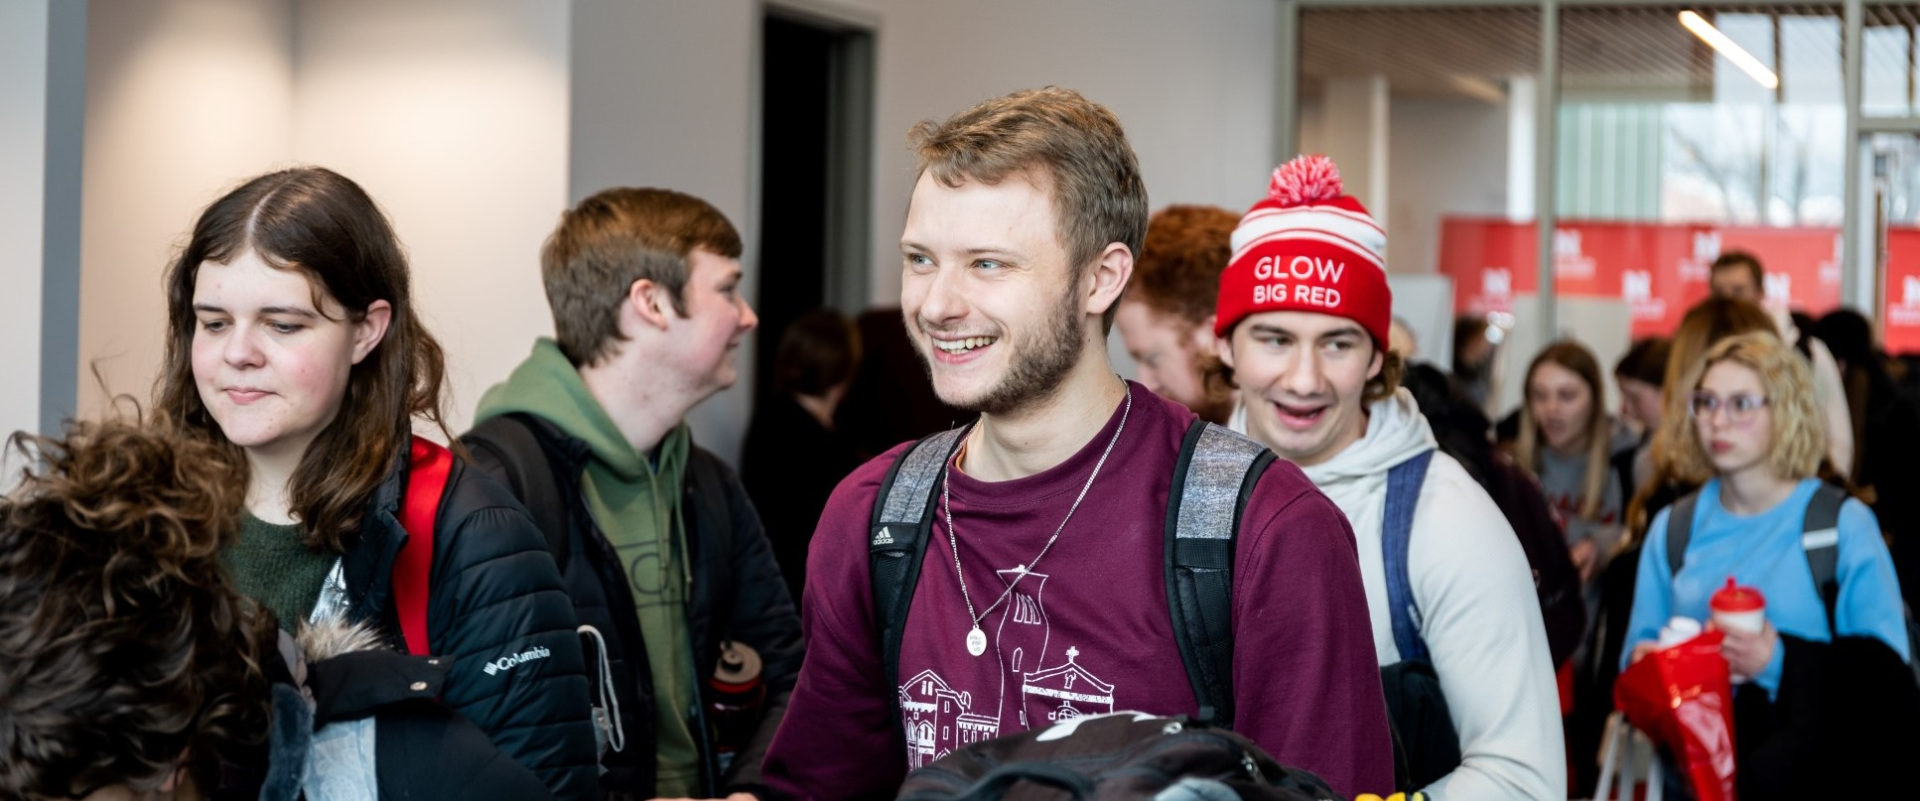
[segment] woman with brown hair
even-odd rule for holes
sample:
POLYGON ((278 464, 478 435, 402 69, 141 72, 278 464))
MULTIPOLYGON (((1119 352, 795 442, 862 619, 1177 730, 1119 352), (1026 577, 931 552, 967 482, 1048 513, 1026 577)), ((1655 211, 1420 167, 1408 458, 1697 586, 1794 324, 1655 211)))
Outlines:
POLYGON ((182 435, 210 442, 231 455, 230 480, 245 490, 240 537, 222 555, 240 590, 273 611, 286 628, 336 617, 375 625, 397 646, 405 624, 396 597, 425 596, 424 643, 414 648, 454 658, 439 700, 470 719, 563 798, 596 795, 596 751, 585 675, 572 609, 540 532, 509 494, 456 459, 446 459, 444 492, 423 502, 432 535, 411 558, 431 561, 425 589, 394 567, 413 538, 400 522, 405 503, 424 489, 408 486, 412 455, 432 456, 436 447, 409 438, 416 419, 445 433, 441 410, 443 351, 418 320, 402 249, 383 213, 357 184, 330 170, 304 167, 258 176, 217 200, 202 213, 188 242, 166 273, 169 329, 155 407, 160 423, 182 435))
POLYGON ((1587 348, 1577 342, 1565 341, 1548 346, 1534 358, 1526 374, 1518 435, 1512 452, 1517 465, 1540 482, 1544 493, 1564 517, 1570 553, 1584 583, 1591 582, 1619 540, 1626 491, 1610 464, 1615 451, 1632 443, 1618 441, 1616 425, 1606 410, 1603 379, 1598 361, 1587 348))

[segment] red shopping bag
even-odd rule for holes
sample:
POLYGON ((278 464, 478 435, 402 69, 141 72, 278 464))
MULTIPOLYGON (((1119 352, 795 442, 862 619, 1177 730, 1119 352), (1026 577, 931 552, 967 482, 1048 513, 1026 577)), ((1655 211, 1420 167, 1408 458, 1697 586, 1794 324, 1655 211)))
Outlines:
POLYGON ((1728 664, 1720 651, 1723 634, 1713 631, 1648 655, 1625 670, 1615 684, 1615 703, 1633 725, 1673 753, 1679 771, 1687 777, 1698 801, 1736 801, 1731 687, 1728 664))

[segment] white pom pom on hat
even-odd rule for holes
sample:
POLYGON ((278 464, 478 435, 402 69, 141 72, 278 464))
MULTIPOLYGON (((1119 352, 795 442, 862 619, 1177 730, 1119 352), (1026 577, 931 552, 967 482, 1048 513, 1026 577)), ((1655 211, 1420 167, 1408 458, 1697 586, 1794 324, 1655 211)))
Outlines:
POLYGON ((1343 194, 1343 186, 1337 166, 1325 155, 1300 155, 1273 170, 1268 191, 1269 197, 1282 207, 1295 207, 1333 199, 1343 194))

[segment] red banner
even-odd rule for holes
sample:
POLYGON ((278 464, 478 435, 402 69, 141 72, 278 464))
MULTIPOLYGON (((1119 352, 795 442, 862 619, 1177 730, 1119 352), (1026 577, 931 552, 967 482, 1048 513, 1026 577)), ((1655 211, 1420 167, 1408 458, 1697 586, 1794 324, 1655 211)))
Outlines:
MULTIPOLYGON (((1621 298, 1629 304, 1633 337, 1671 334, 1689 307, 1708 295, 1709 266, 1718 255, 1729 250, 1751 250, 1766 266, 1766 305, 1790 308, 1818 316, 1841 306, 1839 231, 1834 228, 1779 228, 1572 221, 1557 226, 1554 238, 1555 292, 1568 297, 1621 298)), ((1446 218, 1442 225, 1440 271, 1455 280, 1455 312, 1510 311, 1513 295, 1535 293, 1538 282, 1534 224, 1482 219, 1446 218)), ((1889 350, 1920 349, 1920 230, 1895 230, 1890 237, 1887 343, 1889 350), (1894 316, 1904 302, 1910 279, 1913 304, 1899 321, 1894 316)))
POLYGON ((1883 316, 1883 345, 1890 354, 1920 352, 1920 229, 1889 229, 1887 242, 1888 260, 1886 271, 1885 312, 1883 316))

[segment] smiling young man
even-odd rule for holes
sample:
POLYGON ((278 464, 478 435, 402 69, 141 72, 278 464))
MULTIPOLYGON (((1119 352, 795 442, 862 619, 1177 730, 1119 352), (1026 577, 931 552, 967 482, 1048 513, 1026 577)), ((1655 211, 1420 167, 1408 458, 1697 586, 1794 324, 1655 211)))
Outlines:
POLYGON ((756 788, 760 752, 776 728, 801 657, 799 622, 759 519, 735 474, 711 453, 694 445, 684 418, 694 406, 736 381, 735 351, 758 320, 739 292, 741 240, 729 220, 705 201, 670 190, 617 188, 599 192, 565 213, 542 251, 542 272, 557 336, 538 340, 526 361, 480 399, 476 429, 463 437, 475 464, 512 490, 545 531, 580 620, 604 635, 618 714, 613 731, 627 742, 603 754, 602 790, 631 797, 706 795, 756 788), (767 691, 764 708, 750 712, 738 742, 715 742, 701 692, 728 642, 757 650, 767 691))
MULTIPOLYGON (((1409 392, 1398 387, 1401 361, 1387 350, 1392 302, 1385 274, 1385 233, 1357 201, 1342 194, 1338 173, 1324 157, 1301 157, 1275 171, 1268 197, 1248 211, 1233 236, 1234 255, 1222 278, 1216 325, 1220 356, 1241 390, 1234 425, 1296 464, 1343 510, 1355 533, 1379 665, 1388 666, 1426 656, 1438 678, 1458 742, 1457 768, 1445 757, 1412 772, 1434 798, 1541 799, 1565 797, 1565 766, 1554 674, 1528 563, 1507 520, 1482 488, 1452 458, 1436 452, 1436 440, 1409 392), (1405 543, 1403 551, 1382 543, 1405 543)), ((1408 726, 1412 718, 1396 710, 1401 740, 1415 756, 1444 752, 1426 730, 1408 726)))
MULTIPOLYGON (((902 237, 904 322, 942 401, 981 415, 916 470, 940 478, 908 516, 929 526, 899 617, 901 629, 884 631, 873 562, 912 529, 870 525, 890 472, 911 445, 883 454, 840 483, 819 525, 808 574, 839 579, 808 584, 804 602, 809 651, 791 706, 764 765, 775 789, 807 798, 891 797, 907 772, 965 745, 1083 715, 1126 710, 1192 715, 1201 708, 1183 663, 1168 594, 1165 531, 1175 464, 1194 414, 1114 375, 1104 341, 1146 227, 1147 199, 1133 152, 1112 113, 1069 90, 1044 88, 989 100, 938 124, 925 121, 912 132, 920 167, 902 237)), ((1351 535, 1337 509, 1289 465, 1276 463, 1252 484, 1231 555, 1232 724, 1286 764, 1312 770, 1345 794, 1386 789, 1392 782, 1391 752, 1351 535)), ((1259 447, 1218 431, 1256 454, 1259 447)))

